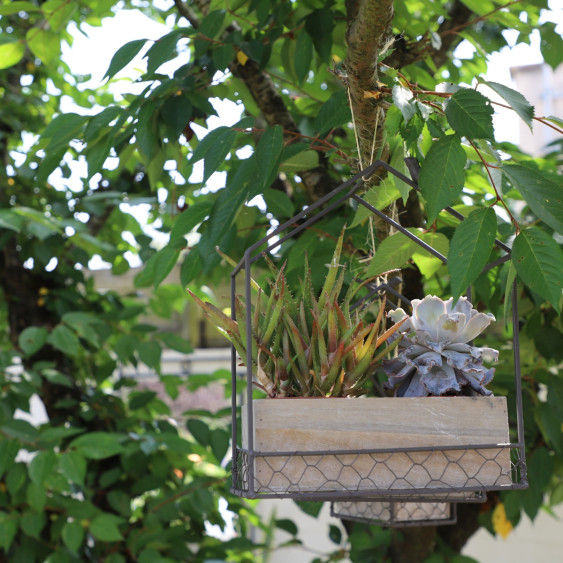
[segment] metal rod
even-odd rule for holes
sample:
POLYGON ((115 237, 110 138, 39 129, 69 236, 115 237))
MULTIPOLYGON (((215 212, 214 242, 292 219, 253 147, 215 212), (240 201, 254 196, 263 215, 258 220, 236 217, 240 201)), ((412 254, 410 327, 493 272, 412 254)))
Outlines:
POLYGON ((300 224, 284 236, 276 241, 254 257, 252 258, 251 263, 253 263, 260 259, 262 253, 269 252, 282 244, 287 240, 294 237, 296 235, 307 228, 308 226, 332 211, 334 209, 338 207, 353 195, 358 190, 363 186, 359 183, 348 192, 340 198, 321 210, 319 213, 311 217, 304 222, 300 224))
POLYGON ((494 261, 486 265, 481 272, 481 274, 485 273, 497 266, 502 264, 509 260, 511 258, 511 254, 505 254, 507 255, 501 257, 494 261))
MULTIPOLYGON (((369 490, 322 491, 304 492, 292 491, 294 492, 263 492, 250 494, 249 490, 236 489, 232 489, 233 494, 247 498, 253 498, 276 499, 289 498, 306 501, 325 501, 356 498, 360 499, 366 497, 366 493, 369 494, 369 490)), ((527 488, 529 484, 514 483, 509 485, 463 487, 463 491, 455 487, 445 488, 433 487, 429 489, 422 489, 422 491, 432 491, 432 495, 444 495, 453 494, 454 491, 460 493, 485 493, 489 491, 497 491, 522 490, 527 488)), ((377 490, 378 498, 385 499, 390 498, 402 500, 407 497, 409 498, 420 497, 420 494, 426 494, 419 489, 407 489, 377 490)), ((463 499, 461 502, 472 502, 463 499)), ((432 498, 430 494, 428 498, 432 498)))
MULTIPOLYGON (((350 186, 363 179, 368 179, 378 167, 383 166, 391 171, 398 172, 382 161, 378 160, 363 170, 359 172, 351 178, 306 208, 289 220, 279 226, 265 237, 250 246, 247 250, 252 253, 270 239, 292 226, 297 221, 323 205, 328 201, 350 186)), ((241 260, 234 269, 232 275, 236 275, 242 268, 245 260, 241 260)))
POLYGON ((434 248, 423 241, 418 237, 406 229, 401 225, 367 202, 359 196, 353 194, 350 196, 359 203, 394 227, 417 244, 436 257, 440 259, 443 263, 447 263, 447 258, 437 251, 434 248))
MULTIPOLYGON (((251 321, 252 317, 251 310, 251 303, 250 260, 250 251, 246 250, 244 257, 245 267, 246 327, 246 341, 247 345, 246 364, 246 377, 247 375, 246 398, 247 402, 246 409, 247 414, 246 427, 248 433, 247 440, 250 459, 253 460, 254 446, 254 437, 253 404, 252 400, 253 396, 252 351, 252 328, 251 321)), ((254 464, 252 460, 249 466, 249 483, 250 491, 254 492, 254 464)))
MULTIPOLYGON (((236 351, 234 346, 231 342, 231 406, 232 446, 232 482, 234 486, 238 481, 237 448, 237 436, 238 432, 237 421, 237 400, 236 351)), ((236 297, 236 279, 233 275, 231 278, 231 317, 236 321, 235 295, 236 297)))
POLYGON ((513 339, 516 403, 517 429, 517 433, 519 445, 519 460, 520 478, 527 483, 527 470, 525 460, 524 433, 522 394, 519 335, 519 326, 518 301, 517 280, 513 281, 511 296, 512 300, 513 339))
MULTIPOLYGON (((383 453, 381 454, 394 453, 432 452, 439 451, 457 451, 499 449, 517 448, 522 444, 518 443, 502 443, 490 444, 452 445, 430 446, 415 446, 390 448, 329 450, 295 451, 255 452, 257 456, 265 458, 274 457, 295 457, 328 456, 347 455, 352 454, 357 455, 383 453)), ((250 448, 246 449, 250 452, 250 448)))

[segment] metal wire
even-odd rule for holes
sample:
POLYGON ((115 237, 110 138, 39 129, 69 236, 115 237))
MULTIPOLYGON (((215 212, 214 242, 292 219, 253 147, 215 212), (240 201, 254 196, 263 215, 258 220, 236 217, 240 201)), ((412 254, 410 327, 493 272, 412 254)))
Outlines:
POLYGON ((419 501, 396 502, 367 500, 365 501, 342 501, 332 502, 330 511, 332 516, 337 518, 390 528, 396 528, 416 526, 431 526, 456 524, 457 520, 457 504, 446 502, 431 502, 419 501))

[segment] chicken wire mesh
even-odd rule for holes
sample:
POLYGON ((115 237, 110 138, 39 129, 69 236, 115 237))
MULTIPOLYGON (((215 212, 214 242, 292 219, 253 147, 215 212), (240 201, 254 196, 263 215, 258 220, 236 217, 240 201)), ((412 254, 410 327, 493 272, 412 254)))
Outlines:
MULTIPOLYGON (((242 411, 245 419, 243 433, 245 441, 241 446, 239 410, 241 399, 237 393, 237 354, 232 348, 232 383, 233 471, 232 492, 248 498, 293 498, 299 500, 335 500, 369 498, 400 500, 418 499, 457 502, 482 502, 487 491, 527 488, 519 354, 517 296, 514 282, 512 293, 512 307, 515 390, 516 441, 511 441, 507 432, 506 438, 476 444, 436 445, 423 443, 415 447, 387 447, 355 448, 338 451, 311 447, 311 451, 288 447, 285 451, 256 450, 254 435, 256 424, 253 402, 253 380, 251 352, 244 359, 246 366, 246 389, 242 411)), ((246 321, 246 338, 249 343, 252 339, 251 284, 251 266, 265 254, 272 251, 350 199, 381 218, 444 263, 448 260, 430 245, 371 205, 357 194, 366 179, 380 166, 417 190, 417 184, 384 162, 377 161, 248 248, 243 259, 231 273, 231 308, 234 318, 237 274, 245 272, 246 321)), ((377 296, 383 291, 403 302, 408 302, 389 281, 386 285, 373 288, 373 294, 377 296)), ((510 249, 497 239, 496 244, 505 255, 484 267, 486 271, 510 259, 510 249)), ((465 217, 449 207, 447 212, 462 221, 465 217)))
POLYGON ((436 502, 416 501, 404 502, 374 501, 369 500, 365 501, 340 501, 332 502, 330 510, 331 516, 347 520, 373 525, 378 525, 384 527, 403 527, 448 525, 457 523, 457 504, 448 502, 436 502))

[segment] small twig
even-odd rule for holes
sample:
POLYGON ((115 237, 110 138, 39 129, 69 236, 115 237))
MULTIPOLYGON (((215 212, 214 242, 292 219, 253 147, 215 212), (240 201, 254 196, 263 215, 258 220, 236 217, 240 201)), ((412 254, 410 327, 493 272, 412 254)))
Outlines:
POLYGON ((563 134, 563 129, 560 128, 553 124, 548 121, 546 117, 536 117, 532 118, 534 119, 558 132, 558 133, 563 134))
POLYGON ((510 218, 510 219, 516 230, 516 234, 518 234, 520 230, 520 226, 512 214, 510 210, 502 198, 496 186, 491 173, 489 169, 489 163, 485 160, 477 146, 469 139, 467 140, 474 149, 478 155, 484 166, 489 177, 490 182, 496 195, 496 199, 493 205, 498 202, 504 207, 510 218))
POLYGON ((180 15, 187 19, 190 24, 195 28, 199 27, 201 22, 200 22, 199 18, 189 5, 181 0, 174 0, 174 3, 180 15))
POLYGON ((501 6, 499 6, 490 12, 481 16, 475 18, 469 21, 443 32, 439 34, 442 37, 452 34, 454 34, 463 29, 481 21, 485 20, 490 16, 497 12, 507 8, 515 4, 523 2, 520 0, 511 0, 511 1, 501 6))

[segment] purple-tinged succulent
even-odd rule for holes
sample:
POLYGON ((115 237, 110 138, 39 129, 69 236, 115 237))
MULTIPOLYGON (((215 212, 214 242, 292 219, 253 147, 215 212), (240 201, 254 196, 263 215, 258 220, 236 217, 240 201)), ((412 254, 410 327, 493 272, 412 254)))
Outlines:
MULTIPOLYGON (((465 297, 460 298, 454 306, 452 297, 446 301, 434 296, 427 296, 422 300, 412 300, 413 313, 400 328, 396 336, 404 335, 398 346, 399 353, 397 357, 383 362, 383 368, 388 376, 386 387, 395 390, 395 395, 400 397, 454 395, 489 395, 493 393, 484 387, 493 379, 494 369, 483 366, 483 360, 494 361, 498 360, 498 351, 494 349, 474 346, 470 343, 496 318, 491 314, 479 313, 465 297)), ((399 308, 387 314, 395 323, 408 316, 403 309, 399 308)))

